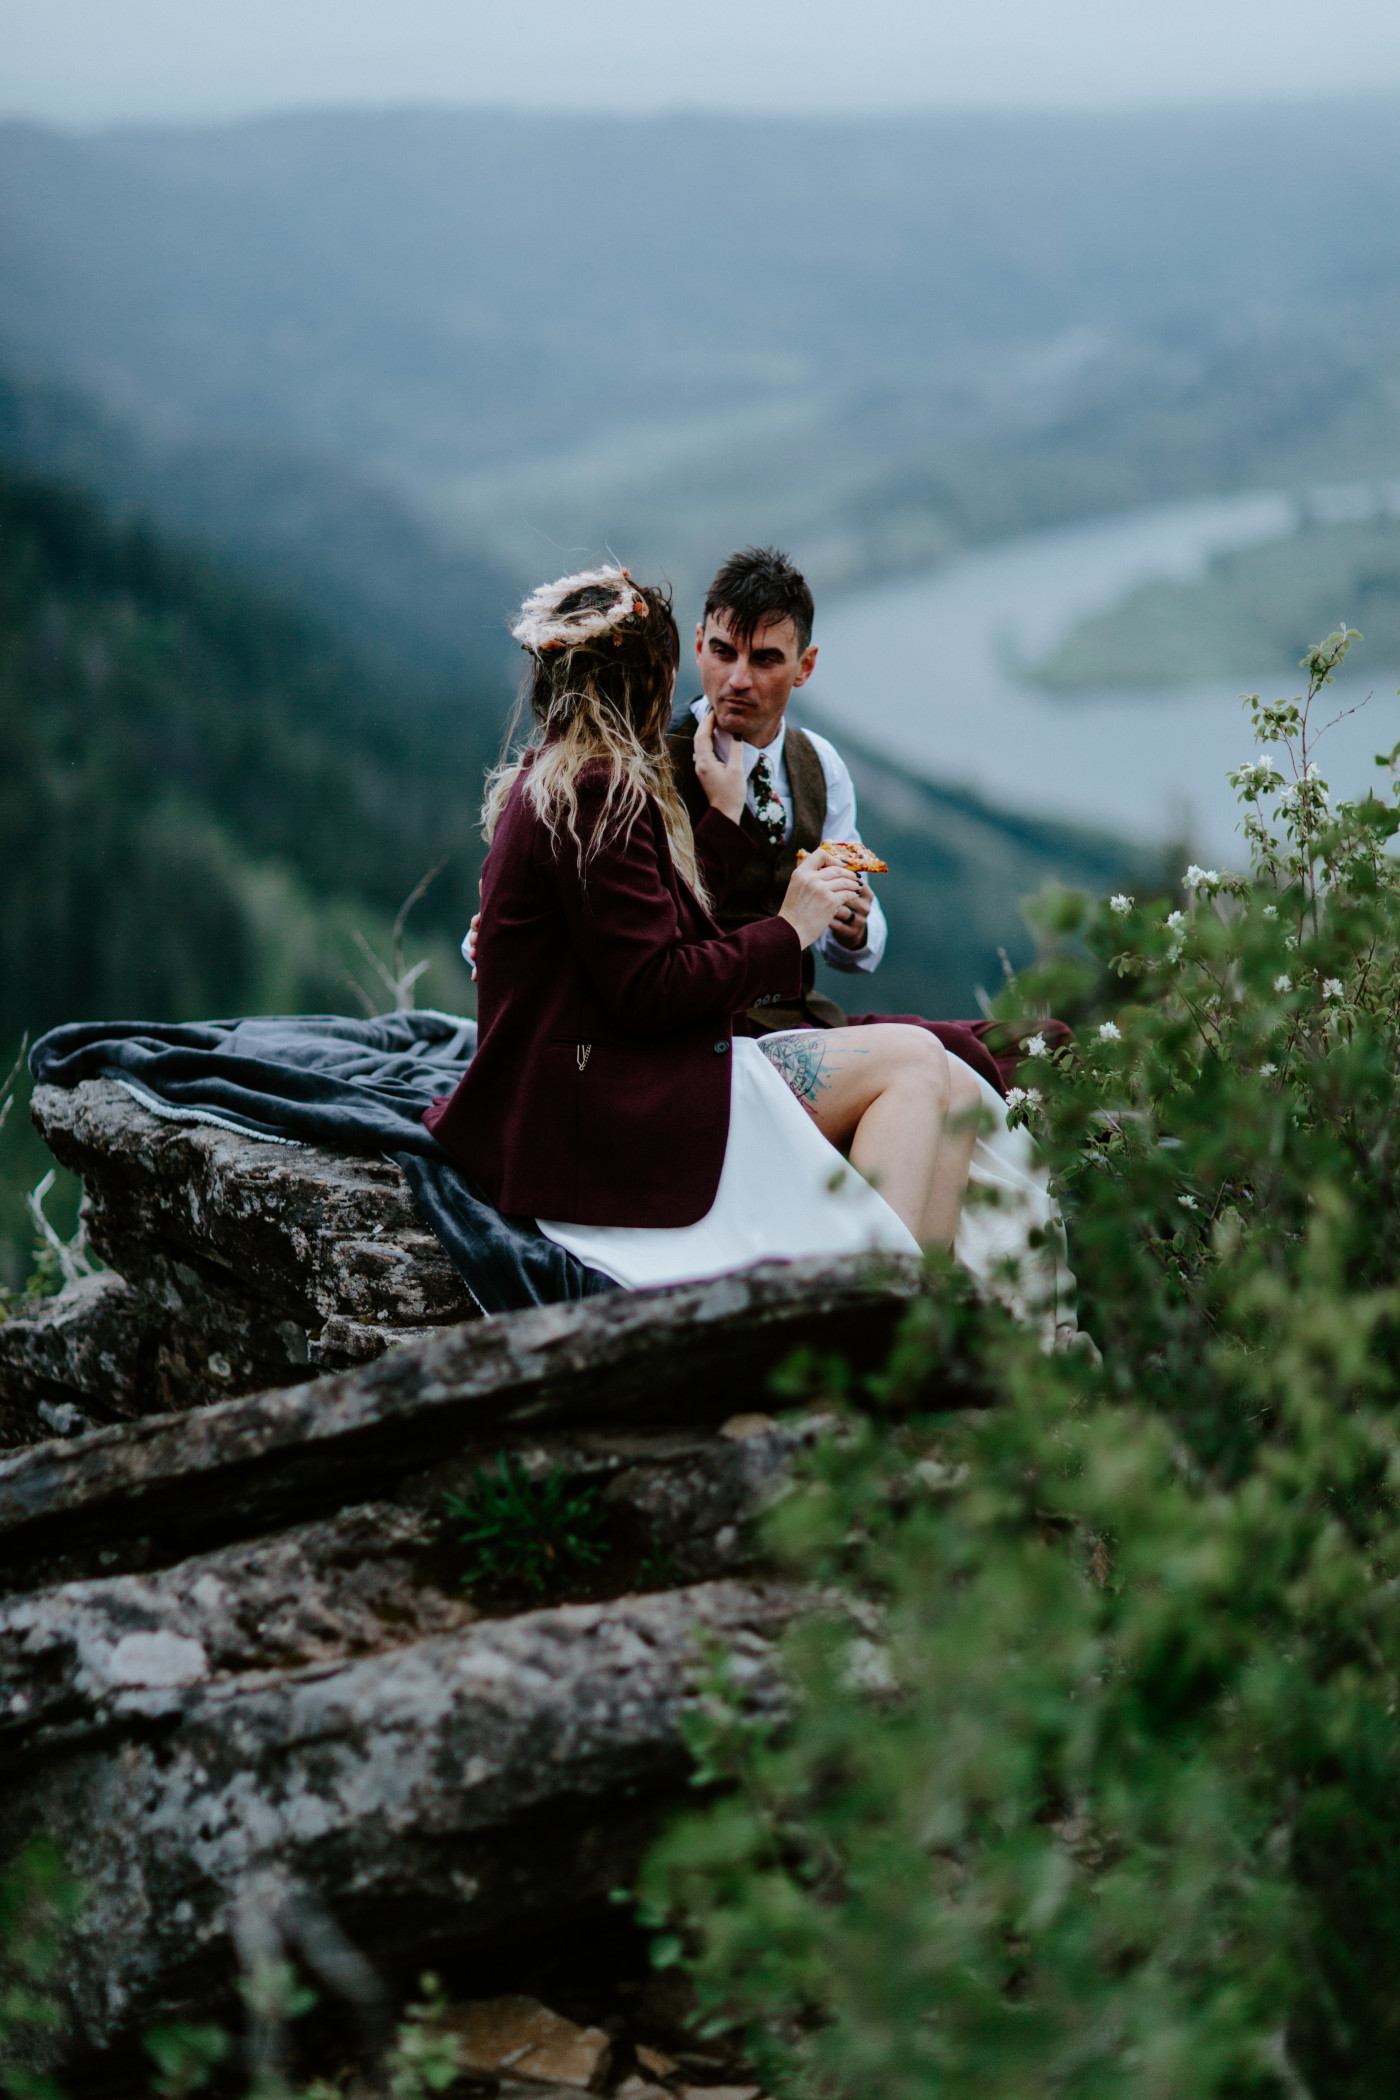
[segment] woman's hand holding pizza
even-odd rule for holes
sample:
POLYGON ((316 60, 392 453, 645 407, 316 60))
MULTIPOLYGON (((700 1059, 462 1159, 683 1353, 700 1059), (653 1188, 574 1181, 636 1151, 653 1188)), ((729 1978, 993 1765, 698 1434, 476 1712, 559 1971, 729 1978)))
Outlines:
POLYGON ((790 880, 778 915, 794 926, 804 949, 812 946, 843 912, 855 907, 862 886, 858 877, 823 847, 801 859, 790 880))
MULTIPOLYGON (((888 865, 859 841, 822 840, 820 851, 861 877, 857 895, 838 912, 831 929, 837 941, 854 951, 866 945, 868 916, 874 901, 874 893, 864 878, 868 873, 888 873, 888 865)), ((797 856, 800 864, 808 857, 803 851, 797 856)))

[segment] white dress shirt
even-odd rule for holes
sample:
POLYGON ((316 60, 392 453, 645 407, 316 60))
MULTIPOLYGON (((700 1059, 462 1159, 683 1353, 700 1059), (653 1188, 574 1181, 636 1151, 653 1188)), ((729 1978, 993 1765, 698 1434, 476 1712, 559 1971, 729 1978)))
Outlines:
MULTIPOLYGON (((860 844, 854 787, 845 763, 829 741, 809 729, 804 731, 820 760, 825 781, 827 805, 825 836, 860 844)), ((868 973, 876 968, 884 955, 887 939, 887 923, 877 898, 866 921, 866 943, 856 950, 842 944, 830 928, 815 945, 816 950, 831 967, 847 973, 868 973)), ((772 785, 784 811, 785 839, 791 836, 794 819, 792 790, 785 757, 786 723, 784 718, 773 741, 762 751, 746 743, 741 746, 747 783, 747 807, 757 815, 751 778, 759 757, 766 757, 772 785)), ((691 712, 699 722, 708 708, 702 697, 692 703, 691 712)))

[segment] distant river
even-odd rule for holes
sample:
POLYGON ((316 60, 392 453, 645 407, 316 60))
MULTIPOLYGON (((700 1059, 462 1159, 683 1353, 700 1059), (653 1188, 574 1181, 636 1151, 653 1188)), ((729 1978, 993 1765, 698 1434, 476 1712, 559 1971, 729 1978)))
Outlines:
MULTIPOLYGON (((1237 682, 1180 689, 1053 696, 1018 682, 1012 665, 1040 657, 1085 614, 1106 609, 1144 578, 1198 576, 1211 553, 1280 537, 1294 528, 1297 505, 1286 496, 1265 493, 1156 507, 1012 541, 954 559, 924 580, 903 581, 841 598, 821 612, 812 702, 837 728, 932 779, 973 788, 993 802, 1030 813, 1087 821, 1133 838, 1185 839, 1200 859, 1238 866, 1237 807, 1223 775, 1252 751, 1237 682)), ((1377 782, 1372 755, 1400 740, 1399 678, 1338 682, 1323 698, 1324 721, 1375 691, 1369 707, 1329 732, 1317 756, 1335 797, 1377 782)), ((1298 687, 1261 673, 1264 698, 1292 698, 1298 687)), ((1331 491, 1334 509, 1346 511, 1351 491, 1331 491)), ((1354 508, 1376 508, 1377 492, 1370 490, 1354 508)))

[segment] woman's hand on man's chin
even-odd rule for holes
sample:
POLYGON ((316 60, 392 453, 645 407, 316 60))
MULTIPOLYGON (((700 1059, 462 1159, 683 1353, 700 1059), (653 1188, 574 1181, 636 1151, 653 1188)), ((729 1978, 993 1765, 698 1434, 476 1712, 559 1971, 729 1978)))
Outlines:
POLYGON ((715 750, 715 718, 713 710, 707 710, 699 723, 694 740, 694 763, 696 776, 711 806, 737 824, 740 819, 746 802, 747 778, 743 763, 743 745, 739 737, 730 738, 728 758, 721 761, 715 750))

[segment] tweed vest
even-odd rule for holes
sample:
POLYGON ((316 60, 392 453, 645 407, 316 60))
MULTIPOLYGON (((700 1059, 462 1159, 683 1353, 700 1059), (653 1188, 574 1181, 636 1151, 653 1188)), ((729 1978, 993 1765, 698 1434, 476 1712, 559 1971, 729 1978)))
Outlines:
MULTIPOLYGON (((793 829, 782 846, 773 846, 746 805, 739 822, 750 846, 750 855, 712 915, 725 933, 777 914, 801 850, 814 851, 824 835, 827 811, 826 780, 817 752, 804 732, 789 723, 784 751, 793 804, 793 829)), ((802 957, 802 1004, 773 1004, 750 1009, 749 1019, 758 1034, 787 1028, 844 1026, 846 1016, 835 1002, 814 991, 815 963, 812 949, 802 957)), ((675 777, 693 823, 697 823, 709 805, 695 772, 693 744, 698 723, 688 708, 673 721, 667 740, 675 777)))

